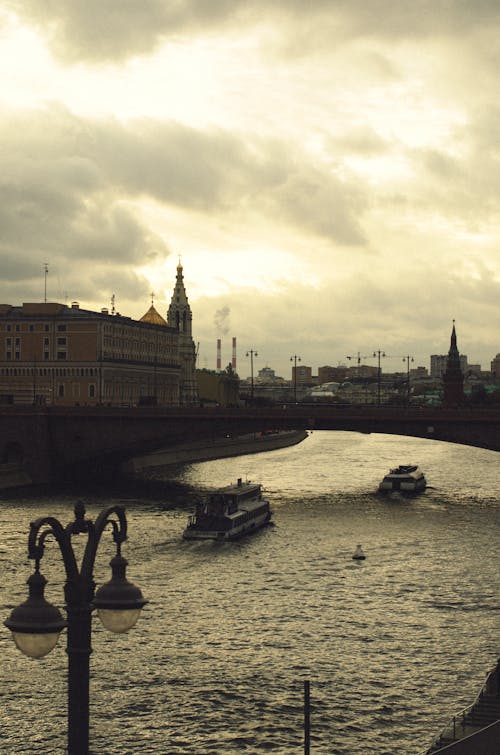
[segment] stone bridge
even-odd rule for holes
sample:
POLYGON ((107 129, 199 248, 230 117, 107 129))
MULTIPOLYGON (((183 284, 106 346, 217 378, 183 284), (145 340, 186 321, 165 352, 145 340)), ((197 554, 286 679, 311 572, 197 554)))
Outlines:
POLYGON ((432 409, 420 410, 390 407, 350 407, 285 405, 265 408, 227 408, 81 407, 1 407, 0 412, 0 463, 5 465, 20 464, 34 483, 44 483, 81 473, 101 473, 105 469, 115 468, 132 457, 160 448, 202 439, 210 440, 230 435, 281 429, 296 429, 350 431, 365 433, 384 433, 412 436, 476 446, 496 451, 500 451, 500 410, 461 409, 457 410, 432 409))

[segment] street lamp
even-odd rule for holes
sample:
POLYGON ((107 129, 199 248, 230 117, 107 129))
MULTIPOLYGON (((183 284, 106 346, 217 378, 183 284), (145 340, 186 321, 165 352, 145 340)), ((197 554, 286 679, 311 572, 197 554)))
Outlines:
POLYGON ((91 651, 91 612, 95 608, 103 624, 110 631, 122 633, 133 627, 138 619, 142 608, 147 602, 138 588, 127 580, 125 575, 127 562, 121 555, 121 544, 127 539, 127 525, 124 508, 120 506, 113 506, 100 513, 94 522, 85 518, 84 503, 76 502, 74 509, 75 519, 65 527, 54 517, 42 517, 31 523, 28 541, 28 558, 35 560, 35 571, 28 579, 29 597, 25 602, 13 609, 9 617, 4 623, 12 632, 15 645, 26 655, 33 658, 42 658, 54 648, 63 629, 67 626, 68 683, 68 755, 89 755, 89 659, 91 651), (40 571, 40 562, 44 553, 45 542, 51 535, 59 545, 66 573, 64 592, 66 604, 67 620, 63 617, 59 609, 44 598, 44 589, 47 581, 40 571), (97 550, 102 534, 108 525, 112 528, 113 540, 116 545, 116 555, 111 559, 112 579, 95 591, 93 571, 97 550), (72 544, 72 536, 87 533, 87 542, 79 570, 72 544))
POLYGON ((246 357, 250 357, 251 369, 251 400, 253 403, 254 395, 254 375, 253 362, 253 358, 258 356, 258 352, 251 349, 246 353, 246 357))
POLYGON ((381 398, 381 358, 386 356, 384 352, 380 350, 373 352, 373 357, 378 356, 378 362, 377 385, 377 405, 380 406, 381 398))
POLYGON ((294 362, 293 374, 294 378, 294 403, 297 403, 296 399, 297 387, 297 361, 300 362, 301 360, 300 356, 294 355, 289 360, 294 362))
POLYGON ((410 355, 406 355, 408 356, 403 357, 403 362, 407 362, 407 404, 409 407, 410 403, 410 361, 414 363, 414 358, 410 355))

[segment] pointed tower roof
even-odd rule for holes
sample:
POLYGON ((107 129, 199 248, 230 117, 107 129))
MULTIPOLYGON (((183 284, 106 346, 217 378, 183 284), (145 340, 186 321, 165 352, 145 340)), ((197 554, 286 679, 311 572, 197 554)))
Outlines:
POLYGON ((166 326, 167 324, 166 320, 161 316, 155 308, 152 303, 149 309, 140 319, 141 322, 145 322, 150 324, 166 326))
POLYGON ((447 364, 448 368, 454 368, 458 367, 460 370, 460 358, 458 349, 457 344, 457 340, 455 326, 455 319, 453 322, 452 331, 450 341, 450 348, 448 353, 448 357, 447 364))

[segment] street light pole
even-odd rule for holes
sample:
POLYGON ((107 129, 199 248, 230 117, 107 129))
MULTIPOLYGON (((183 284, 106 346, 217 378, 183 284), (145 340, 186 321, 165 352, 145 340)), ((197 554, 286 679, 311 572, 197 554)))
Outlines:
POLYGON ((55 648, 62 628, 67 627, 68 681, 68 755, 89 755, 89 695, 92 612, 95 608, 105 628, 121 634, 134 626, 146 601, 138 588, 127 580, 125 574, 127 562, 121 555, 121 546, 127 537, 127 525, 124 508, 120 506, 113 506, 100 513, 95 522, 85 518, 84 503, 78 502, 74 508, 75 519, 65 527, 55 518, 48 516, 31 523, 28 541, 28 558, 35 560, 35 572, 28 578, 29 596, 24 603, 16 607, 4 623, 12 632, 15 643, 22 653, 39 659, 55 648), (40 562, 43 556, 46 540, 50 535, 57 541, 66 571, 66 580, 64 588, 67 616, 66 621, 58 608, 44 599, 44 589, 47 581, 40 571, 40 562), (113 540, 116 546, 116 555, 111 559, 112 579, 95 591, 93 572, 97 549, 104 531, 108 526, 112 528, 113 540), (72 543, 72 536, 87 534, 87 542, 79 570, 72 543))
POLYGON ((385 357, 385 353, 381 350, 373 351, 373 357, 378 356, 378 362, 377 385, 377 405, 380 406, 381 400, 381 357, 385 357))
POLYGON ((297 391, 297 361, 300 362, 301 360, 300 356, 294 355, 289 360, 294 362, 293 374, 294 378, 294 403, 297 403, 296 397, 297 391))
POLYGON ((258 352, 251 349, 246 353, 246 357, 250 357, 251 369, 251 400, 253 403, 254 395, 254 377, 253 362, 253 358, 258 356, 258 352))

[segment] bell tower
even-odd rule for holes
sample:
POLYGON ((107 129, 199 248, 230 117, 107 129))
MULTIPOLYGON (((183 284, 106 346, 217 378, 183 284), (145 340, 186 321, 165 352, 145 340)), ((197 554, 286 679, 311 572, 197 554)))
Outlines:
POLYGON ((180 398, 181 405, 194 405, 198 403, 198 395, 196 377, 196 351, 192 336, 192 314, 185 288, 183 276, 183 268, 179 259, 175 286, 167 315, 167 325, 179 331, 179 361, 181 369, 180 398))

